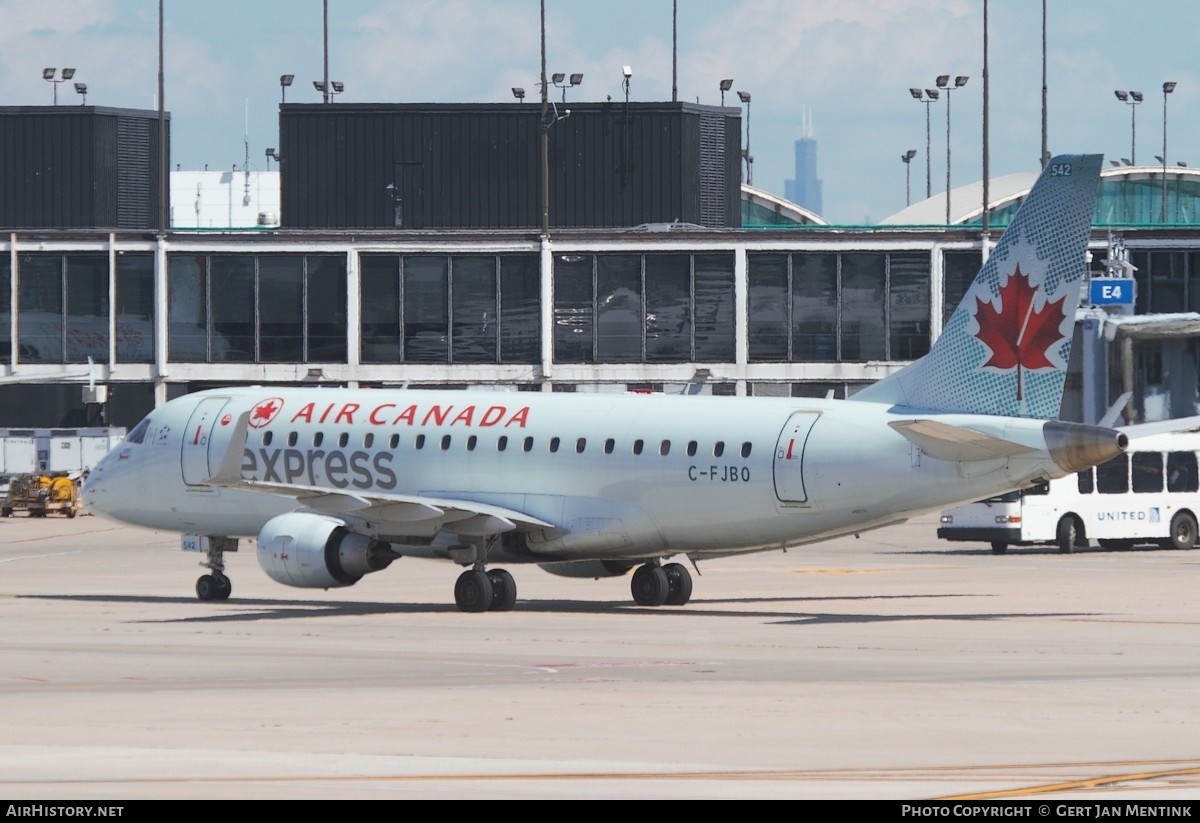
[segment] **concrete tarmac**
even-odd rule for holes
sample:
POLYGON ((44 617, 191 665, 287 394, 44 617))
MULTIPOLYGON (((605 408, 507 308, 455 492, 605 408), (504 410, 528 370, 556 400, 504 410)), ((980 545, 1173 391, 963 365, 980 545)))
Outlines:
POLYGON ((512 566, 519 600, 511 612, 465 614, 452 605, 457 566, 407 558, 345 590, 300 590, 273 583, 257 566, 252 543, 227 559, 233 598, 221 604, 195 600, 198 555, 180 553, 176 535, 124 527, 98 517, 32 519, 21 515, 0 521, 0 798, 111 801, 154 799, 874 799, 1002 798, 1038 806, 1053 798, 1082 803, 1125 799, 1167 804, 1200 797, 1200 564, 1198 551, 1014 548, 997 557, 985 546, 937 541, 935 517, 805 548, 703 562, 686 607, 641 608, 631 602, 628 578, 565 580, 532 567, 512 566))

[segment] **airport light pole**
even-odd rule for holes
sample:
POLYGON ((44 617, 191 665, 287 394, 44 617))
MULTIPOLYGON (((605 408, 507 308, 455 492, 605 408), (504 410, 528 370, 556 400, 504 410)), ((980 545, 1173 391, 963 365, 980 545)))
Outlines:
POLYGON ((746 104, 746 146, 743 152, 747 171, 747 184, 753 186, 753 157, 750 150, 750 115, 751 93, 744 91, 738 91, 737 93, 741 101, 746 104))
POLYGON ((281 96, 281 103, 286 103, 286 88, 292 85, 295 76, 291 74, 285 74, 280 76, 281 96))
POLYGON ((947 165, 946 188, 946 224, 950 225, 951 213, 950 195, 951 187, 951 147, 950 92, 964 86, 968 81, 968 76, 956 76, 953 87, 949 85, 949 75, 937 76, 936 85, 946 93, 947 111, 947 128, 946 147, 947 165))
POLYGON ((913 98, 926 105, 926 126, 927 146, 926 157, 927 199, 931 197, 930 142, 930 105, 939 99, 940 93, 935 89, 910 88, 910 92, 913 98))
POLYGON ((733 83, 733 79, 722 79, 719 83, 719 87, 721 98, 721 106, 724 107, 725 93, 731 89, 733 83))
POLYGON ((1166 174, 1167 152, 1167 96, 1174 91, 1177 82, 1167 81, 1162 84, 1163 96, 1163 140, 1162 163, 1162 198, 1160 222, 1165 224, 1167 211, 1167 179, 1166 174))
POLYGON ((552 76, 552 82, 555 87, 562 89, 562 101, 565 106, 566 100, 566 90, 571 87, 577 86, 581 84, 583 77, 583 73, 574 73, 570 75, 568 84, 566 73, 554 73, 552 76))
POLYGON ((911 190, 910 186, 911 170, 911 161, 918 152, 914 149, 910 149, 901 156, 901 161, 905 164, 906 174, 906 206, 911 205, 911 190))
POLYGON ((1130 165, 1136 165, 1136 106, 1142 103, 1144 99, 1143 93, 1139 91, 1133 91, 1115 90, 1114 93, 1118 100, 1129 105, 1131 112, 1131 144, 1130 165))
POLYGON ((54 67, 48 67, 43 69, 43 79, 53 84, 53 105, 57 105, 57 87, 61 83, 71 79, 75 73, 75 68, 64 68, 60 71, 54 67))

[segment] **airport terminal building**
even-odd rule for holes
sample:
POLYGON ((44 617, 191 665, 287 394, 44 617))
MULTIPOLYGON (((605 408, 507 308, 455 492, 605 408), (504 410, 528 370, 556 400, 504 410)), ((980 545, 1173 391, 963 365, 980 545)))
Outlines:
MULTIPOLYGON (((944 225, 945 194, 916 205, 878 226, 840 228, 789 202, 741 184, 740 110, 692 103, 580 104, 546 129, 547 186, 541 189, 540 106, 520 103, 479 105, 283 104, 280 111, 279 172, 216 172, 213 181, 172 173, 169 228, 160 229, 159 122, 154 112, 82 106, 0 108, 0 377, 0 426, 132 425, 150 408, 184 392, 232 384, 488 387, 535 391, 700 391, 735 395, 847 396, 926 352, 983 262, 981 186, 952 191, 952 226, 944 225), (228 204, 228 220, 210 217, 228 204)), ((1196 414, 1200 336, 1200 173, 1176 167, 1110 167, 1103 172, 1089 266, 1095 277, 1133 277, 1137 295, 1117 305, 1089 305, 1082 310, 1064 418, 1094 422, 1123 390, 1133 390, 1130 421, 1196 414)), ((994 241, 1037 175, 993 179, 988 217, 994 241)))

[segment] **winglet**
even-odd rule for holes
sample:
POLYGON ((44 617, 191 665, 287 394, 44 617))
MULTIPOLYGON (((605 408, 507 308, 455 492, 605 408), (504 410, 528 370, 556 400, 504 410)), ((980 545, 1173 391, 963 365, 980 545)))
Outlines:
POLYGON ((247 439, 250 411, 239 414, 230 436, 229 443, 216 471, 203 485, 227 487, 240 485, 244 482, 241 473, 244 449, 247 439))

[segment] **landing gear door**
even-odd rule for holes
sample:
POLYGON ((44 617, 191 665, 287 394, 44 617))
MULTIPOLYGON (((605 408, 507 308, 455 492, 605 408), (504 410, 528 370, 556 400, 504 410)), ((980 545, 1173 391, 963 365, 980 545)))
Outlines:
POLYGON ((805 448, 813 426, 820 415, 818 412, 795 412, 790 417, 781 432, 776 449, 773 466, 776 495, 781 502, 789 504, 804 504, 809 502, 804 480, 804 460, 805 448))
POLYGON ((199 486, 210 478, 222 455, 219 448, 214 450, 214 435, 221 411, 230 400, 225 397, 203 399, 192 413, 183 437, 181 460, 183 481, 190 486, 199 486))

